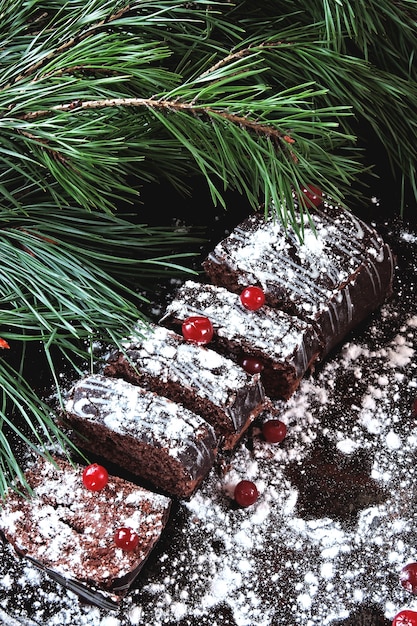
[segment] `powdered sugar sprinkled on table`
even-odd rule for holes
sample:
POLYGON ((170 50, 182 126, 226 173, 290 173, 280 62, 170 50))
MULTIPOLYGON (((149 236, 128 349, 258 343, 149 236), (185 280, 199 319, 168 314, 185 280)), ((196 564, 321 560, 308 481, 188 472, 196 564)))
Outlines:
MULTIPOLYGON (((417 316, 412 310, 416 303, 413 285, 397 284, 400 296, 384 306, 362 331, 352 336, 315 374, 304 380, 295 396, 288 403, 276 404, 288 428, 287 438, 278 446, 263 442, 258 428, 217 468, 189 502, 181 502, 163 544, 138 585, 123 603, 120 611, 111 613, 80 604, 72 594, 60 589, 26 563, 15 560, 8 545, 4 545, 0 570, 0 609, 43 626, 130 626, 149 623, 155 626, 221 626, 271 626, 282 623, 300 626, 340 626, 364 607, 371 607, 388 620, 402 607, 417 609, 417 601, 400 587, 397 574, 404 564, 417 558, 417 538, 415 506, 417 491, 415 476, 417 441, 417 423, 410 410, 417 395, 417 316), (299 463, 299 472, 309 472, 308 458, 322 439, 337 454, 349 460, 362 452, 370 462, 370 477, 387 493, 382 502, 365 504, 348 523, 331 516, 304 516, 299 515, 300 489, 288 478, 287 467, 299 463), (230 498, 234 484, 243 477, 256 481, 261 496, 255 505, 244 510, 235 507, 230 498)), ((417 237, 401 235, 416 258, 417 237)), ((413 273, 417 270, 416 261, 411 260, 413 273)))

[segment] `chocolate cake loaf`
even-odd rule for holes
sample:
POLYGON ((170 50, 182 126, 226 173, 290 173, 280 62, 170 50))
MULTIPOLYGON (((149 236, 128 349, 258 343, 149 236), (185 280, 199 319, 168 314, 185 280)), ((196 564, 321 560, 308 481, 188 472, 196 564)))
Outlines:
POLYGON ((304 227, 304 240, 301 245, 293 230, 285 230, 281 222, 272 216, 265 220, 264 214, 253 214, 233 230, 231 234, 220 242, 203 263, 204 270, 212 282, 237 293, 250 284, 263 288, 267 304, 314 324, 323 344, 322 357, 342 340, 344 336, 384 302, 392 292, 394 261, 390 248, 382 239, 375 230, 349 212, 339 207, 322 205, 316 209, 311 209, 314 228, 308 222, 304 227))
POLYGON ((52 462, 39 458, 28 470, 25 476, 33 494, 29 497, 14 490, 9 491, 0 509, 0 529, 5 538, 12 544, 18 554, 25 557, 47 573, 55 580, 87 600, 103 607, 112 607, 122 598, 137 576, 164 529, 169 515, 171 501, 168 497, 154 493, 115 476, 110 476, 104 487, 98 491, 91 491, 84 486, 82 479, 83 467, 57 458, 52 462), (117 546, 114 537, 117 529, 131 528, 139 539, 135 548, 127 551, 117 546))
POLYGON ((91 375, 80 380, 73 386, 66 407, 66 420, 78 435, 82 437, 79 442, 81 446, 117 464, 166 493, 182 498, 189 498, 212 467, 217 451, 217 438, 213 429, 204 419, 173 401, 125 381, 99 375, 91 375))
POLYGON ((209 318, 214 328, 213 344, 217 349, 236 361, 241 363, 247 357, 258 360, 262 367, 261 378, 266 392, 270 397, 288 399, 299 385, 301 379, 314 364, 321 350, 320 342, 312 325, 284 312, 265 306, 256 311, 250 311, 244 308, 236 295, 224 288, 188 280, 178 289, 172 301, 167 307, 161 322, 177 328, 190 316, 204 316, 209 318))
POLYGON ((121 377, 180 403, 192 411, 200 415, 214 427, 219 438, 220 445, 227 450, 232 449, 251 423, 263 409, 265 397, 259 374, 250 375, 231 360, 204 346, 187 342, 180 335, 165 327, 152 324, 147 328, 140 326, 132 335, 123 352, 118 351, 110 356, 104 369, 104 374, 113 377, 121 377))

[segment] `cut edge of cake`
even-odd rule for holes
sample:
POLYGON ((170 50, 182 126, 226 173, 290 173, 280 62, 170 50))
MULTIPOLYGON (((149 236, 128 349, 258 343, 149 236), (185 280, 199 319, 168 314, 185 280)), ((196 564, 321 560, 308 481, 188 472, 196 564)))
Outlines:
POLYGON ((2 538, 10 544, 18 558, 27 560, 59 584, 88 602, 106 609, 115 609, 133 584, 150 556, 164 531, 169 518, 172 501, 169 497, 155 493, 122 478, 109 475, 108 483, 99 491, 88 490, 82 483, 83 466, 54 455, 50 461, 40 456, 31 462, 24 474, 31 492, 10 488, 0 507, 0 531, 2 538), (131 526, 139 536, 138 546, 129 552, 117 547, 114 542, 114 531, 123 526, 131 526))
POLYGON ((251 375, 229 358, 208 347, 188 342, 181 335, 166 327, 152 324, 148 327, 139 326, 125 343, 123 350, 114 350, 107 359, 103 369, 104 376, 120 377, 129 382, 146 388, 183 405, 188 409, 200 415, 214 427, 219 438, 219 446, 225 450, 232 450, 265 406, 265 395, 259 374, 251 375))
MULTIPOLYGON (((293 231, 287 230, 272 214, 266 218, 264 214, 254 213, 234 228, 230 234, 218 243, 202 263, 206 275, 212 284, 224 287, 235 293, 252 284, 260 287, 264 291, 267 304, 313 324, 321 337, 323 348, 320 356, 321 360, 354 328, 363 321, 392 295, 395 259, 391 249, 374 228, 365 223, 348 210, 324 202, 320 207, 312 207, 311 214, 314 227, 308 223, 304 225, 304 239, 302 244, 293 231)), ((295 200, 294 209, 297 215, 298 206, 295 200)))
POLYGON ((214 332, 210 345, 238 363, 248 356, 259 360, 262 365, 261 380, 268 397, 288 399, 298 387, 305 374, 312 369, 322 349, 316 331, 312 325, 286 313, 268 306, 263 306, 257 311, 248 311, 241 303, 238 295, 223 287, 208 283, 186 280, 176 291, 159 322, 175 329, 179 329, 187 318, 193 316, 205 316, 211 321, 214 332))
POLYGON ((175 402, 148 390, 118 378, 112 378, 99 374, 90 374, 79 380, 72 386, 67 399, 63 418, 72 431, 72 436, 81 447, 118 465, 163 493, 180 498, 190 498, 212 468, 218 449, 218 441, 214 429, 203 418, 175 402))

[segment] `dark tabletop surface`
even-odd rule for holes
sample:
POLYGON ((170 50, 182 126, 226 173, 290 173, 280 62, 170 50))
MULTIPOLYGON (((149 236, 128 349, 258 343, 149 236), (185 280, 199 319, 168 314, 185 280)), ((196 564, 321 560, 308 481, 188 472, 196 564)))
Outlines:
MULTIPOLYGON (((336 349, 315 373, 304 380, 290 402, 275 404, 288 428, 287 438, 280 445, 264 443, 256 423, 232 455, 220 459, 202 487, 189 502, 177 502, 164 536, 131 591, 117 610, 108 611, 84 603, 25 561, 17 559, 8 545, 0 545, 0 624, 21 624, 49 626, 127 626, 139 624, 158 626, 281 626, 332 626, 369 625, 388 626, 400 608, 417 608, 417 601, 399 586, 398 571, 406 563, 417 559, 416 501, 417 417, 413 407, 417 392, 417 313, 416 298, 417 230, 401 219, 382 220, 376 199, 360 215, 375 223, 398 257, 394 296, 336 349), (236 509, 230 496, 234 484, 242 477, 256 481, 261 495, 257 503, 248 509, 236 509)), ((212 244, 243 217, 244 207, 213 223, 212 244)))

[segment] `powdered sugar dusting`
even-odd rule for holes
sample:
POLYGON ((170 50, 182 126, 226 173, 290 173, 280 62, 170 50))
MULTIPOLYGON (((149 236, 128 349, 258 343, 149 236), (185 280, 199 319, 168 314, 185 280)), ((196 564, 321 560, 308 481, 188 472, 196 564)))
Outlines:
POLYGON ((132 484, 112 478, 100 492, 93 492, 84 488, 81 481, 81 468, 72 468, 70 464, 60 460, 58 467, 44 460, 36 464, 28 480, 35 494, 31 501, 11 491, 0 511, 0 528, 17 550, 47 567, 70 578, 85 581, 92 577, 101 589, 108 589, 113 576, 121 578, 137 568, 160 536, 171 501, 163 496, 138 488, 132 492, 132 484), (141 534, 143 543, 135 554, 116 550, 113 539, 115 526, 131 526, 141 534), (116 574, 111 569, 116 555, 118 563, 116 574), (95 550, 102 551, 98 559, 95 550))
POLYGON ((291 360, 296 350, 302 345, 305 335, 314 333, 308 324, 278 310, 267 307, 263 307, 254 314, 240 305, 238 298, 227 290, 223 288, 210 285, 198 286, 195 281, 188 280, 178 291, 176 297, 167 307, 167 316, 177 316, 180 320, 192 315, 205 315, 210 318, 219 336, 225 337, 229 340, 243 342, 248 335, 257 348, 273 358, 278 358, 291 360))
POLYGON ((205 346, 186 341, 183 337, 163 326, 152 324, 144 332, 141 326, 133 333, 123 352, 117 352, 110 357, 104 369, 106 375, 121 377, 138 385, 143 386, 167 397, 204 416, 214 427, 225 448, 233 448, 237 439, 261 410, 264 402, 264 391, 258 376, 252 376, 232 360, 205 346))
MULTIPOLYGON (((330 211, 317 209, 314 213, 314 229, 308 224, 304 227, 304 243, 300 245, 291 231, 285 234, 281 223, 270 218, 266 223, 263 218, 252 216, 244 223, 236 228, 228 238, 218 244, 209 256, 209 261, 215 263, 226 263, 232 268, 240 270, 237 278, 243 284, 253 282, 260 285, 267 291, 275 285, 279 285, 278 293, 288 292, 289 298, 300 312, 304 311, 308 315, 313 315, 327 306, 327 302, 332 296, 343 295, 337 293, 342 283, 348 284, 351 279, 350 274, 366 260, 371 259, 367 266, 371 286, 376 297, 381 286, 378 279, 378 271, 374 264, 382 262, 385 256, 383 241, 373 230, 350 213, 341 211, 336 207, 325 204, 330 211)), ((344 305, 348 307, 348 290, 344 305)))
MULTIPOLYGON (((214 448, 216 439, 213 429, 199 416, 176 403, 120 379, 114 379, 99 375, 90 375, 75 384, 72 394, 67 403, 67 412, 97 425, 102 421, 109 430, 126 437, 134 437, 138 440, 166 450, 167 454, 175 458, 181 457, 188 449, 193 448, 201 466, 214 454, 204 443, 204 435, 214 448)), ((189 461, 190 470, 194 470, 193 463, 189 461)))
MULTIPOLYGON (((8 546, 4 545, 0 576, 0 607, 18 617, 31 619, 46 626, 131 626, 139 623, 160 626, 272 626, 283 624, 302 626, 342 626, 355 623, 373 623, 362 613, 371 607, 382 624, 403 607, 417 610, 417 601, 399 586, 398 572, 405 563, 416 560, 417 528, 415 521, 417 421, 411 410, 417 394, 417 326, 414 285, 399 280, 397 296, 369 321, 364 329, 350 337, 313 375, 303 380, 297 393, 286 403, 274 403, 281 419, 287 424, 288 434, 282 445, 267 444, 261 437, 259 423, 231 456, 225 456, 191 500, 181 502, 167 531, 166 542, 149 565, 136 589, 129 594, 118 611, 110 612, 82 605, 71 594, 53 584, 27 564, 15 560, 8 546), (340 485, 316 508, 302 509, 306 497, 304 478, 319 471, 312 461, 323 442, 337 460, 343 461, 341 474, 334 474, 340 485), (235 508, 231 497, 234 486, 240 478, 255 480, 261 495, 256 504, 246 509, 235 508), (350 500, 342 497, 350 482, 357 482, 357 514, 349 514, 350 500), (363 459, 363 475, 343 475, 343 468, 355 459, 363 459)), ((417 239, 406 238, 410 251, 410 277, 416 275, 417 239)))
POLYGON ((220 405, 222 403, 227 406, 231 402, 230 397, 244 387, 252 384, 250 376, 228 359, 211 349, 184 341, 179 335, 162 326, 152 325, 142 339, 143 329, 133 334, 126 346, 127 356, 141 373, 156 375, 165 382, 173 381, 194 386, 199 394, 205 397, 211 398, 220 405), (196 371, 200 372, 198 376, 192 375, 196 371))

